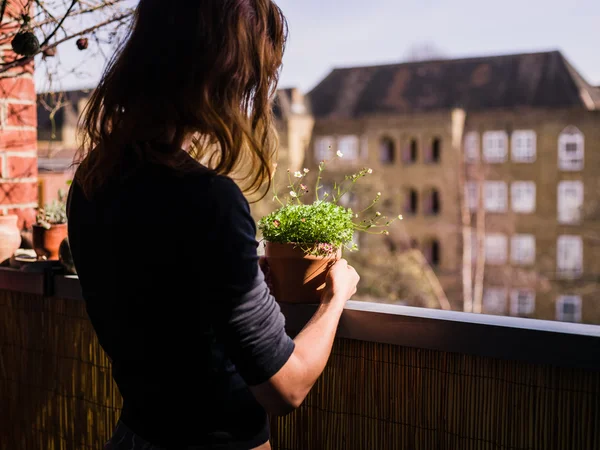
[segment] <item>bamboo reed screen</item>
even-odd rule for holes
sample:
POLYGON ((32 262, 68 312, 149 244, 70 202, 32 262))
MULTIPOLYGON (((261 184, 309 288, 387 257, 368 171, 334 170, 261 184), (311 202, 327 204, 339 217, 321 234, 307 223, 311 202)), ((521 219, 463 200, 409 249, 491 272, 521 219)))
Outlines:
MULTIPOLYGON (((301 408, 290 416, 272 419, 272 445, 275 450, 365 449, 452 450, 532 449, 551 450, 600 450, 600 372, 551 367, 350 340, 338 340, 326 370, 301 408)), ((109 364, 97 342, 81 301, 44 298, 0 291, 0 450, 62 450, 101 449, 118 416, 120 397, 110 377, 109 364)))

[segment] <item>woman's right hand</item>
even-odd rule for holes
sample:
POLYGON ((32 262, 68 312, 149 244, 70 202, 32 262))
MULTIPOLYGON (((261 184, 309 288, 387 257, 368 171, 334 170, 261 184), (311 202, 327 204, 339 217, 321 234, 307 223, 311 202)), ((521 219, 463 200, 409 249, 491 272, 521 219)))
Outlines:
POLYGON ((357 292, 357 285, 360 279, 360 277, 354 268, 348 264, 345 259, 341 259, 333 265, 329 271, 327 277, 326 286, 322 295, 322 302, 339 301, 344 303, 352 297, 357 292))

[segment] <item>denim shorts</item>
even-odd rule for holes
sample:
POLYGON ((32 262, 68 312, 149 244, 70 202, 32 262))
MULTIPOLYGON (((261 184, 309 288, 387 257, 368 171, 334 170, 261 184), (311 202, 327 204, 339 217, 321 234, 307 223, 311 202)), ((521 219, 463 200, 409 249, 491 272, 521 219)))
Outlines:
MULTIPOLYGON (((163 447, 153 445, 141 438, 128 428, 123 422, 119 421, 114 431, 113 435, 103 447, 104 450, 170 450, 163 447)), ((191 450, 232 449, 228 444, 223 446, 212 446, 208 447, 204 446, 198 446, 178 447, 177 450, 191 450)))

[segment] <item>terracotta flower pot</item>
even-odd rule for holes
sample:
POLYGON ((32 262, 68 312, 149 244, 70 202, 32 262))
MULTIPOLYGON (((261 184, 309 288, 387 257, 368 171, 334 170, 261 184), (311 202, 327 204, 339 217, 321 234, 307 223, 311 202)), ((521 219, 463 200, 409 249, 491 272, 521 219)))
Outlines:
POLYGON ((14 215, 7 215, 5 216, 0 216, 0 263, 5 261, 11 258, 15 252, 20 247, 21 241, 21 236, 20 231, 17 225, 18 216, 14 215))
POLYGON ((45 257, 49 260, 59 260, 59 250, 61 242, 67 237, 67 224, 53 224, 49 230, 39 225, 33 225, 33 243, 34 249, 38 257, 45 257))
POLYGON ((267 243, 265 253, 270 272, 273 294, 277 301, 287 303, 320 303, 321 294, 325 284, 327 274, 332 265, 341 258, 341 250, 327 257, 323 257, 308 255, 300 248, 292 244, 267 243))

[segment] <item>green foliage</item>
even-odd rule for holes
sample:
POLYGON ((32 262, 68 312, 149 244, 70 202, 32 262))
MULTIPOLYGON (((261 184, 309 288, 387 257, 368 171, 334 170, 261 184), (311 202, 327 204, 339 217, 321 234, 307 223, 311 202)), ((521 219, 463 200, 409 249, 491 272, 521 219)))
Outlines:
MULTIPOLYGON (((389 219, 378 212, 372 212, 372 208, 379 202, 382 193, 378 193, 368 207, 357 213, 338 204, 340 199, 351 192, 357 181, 373 173, 371 169, 365 168, 356 173, 345 176, 343 182, 335 183, 331 192, 322 192, 321 179, 326 163, 322 161, 319 166, 313 195, 305 183, 309 173, 309 169, 292 173, 287 170, 290 191, 285 201, 275 192, 273 199, 281 205, 279 209, 261 219, 258 223, 258 227, 266 241, 276 243, 296 243, 308 253, 320 255, 329 254, 344 247, 350 250, 357 250, 357 246, 353 242, 354 233, 358 231, 373 234, 389 234, 387 227, 397 219, 389 219), (315 199, 310 203, 303 202, 305 198, 315 199)), ((342 154, 337 151, 337 156, 341 158, 342 154)))
POLYGON ((290 204, 283 207, 263 218, 259 222, 259 227, 265 240, 275 243, 294 243, 306 246, 308 251, 313 250, 326 250, 327 246, 321 246, 317 244, 328 244, 334 248, 329 250, 341 248, 352 241, 355 229, 355 225, 352 220, 353 216, 352 210, 327 201, 316 201, 311 204, 290 204))
POLYGON ((41 208, 39 208, 36 217, 36 224, 48 229, 50 229, 52 225, 67 223, 66 202, 67 195, 63 189, 59 189, 58 194, 58 200, 55 200, 41 208))

